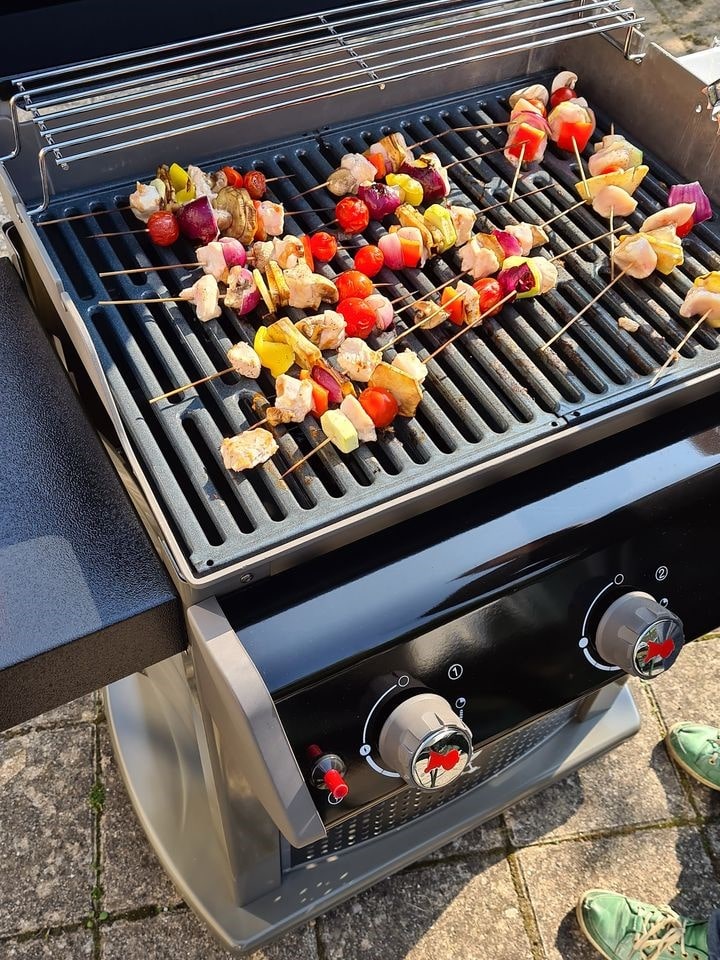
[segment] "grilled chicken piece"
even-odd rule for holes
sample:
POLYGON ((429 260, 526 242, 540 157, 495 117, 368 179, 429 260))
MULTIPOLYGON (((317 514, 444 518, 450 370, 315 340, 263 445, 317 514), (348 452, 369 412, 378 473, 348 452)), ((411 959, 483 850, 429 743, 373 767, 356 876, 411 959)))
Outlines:
POLYGON ((477 217, 477 214, 469 208, 457 205, 450 205, 449 210, 457 236, 456 242, 456 246, 461 247, 469 241, 472 235, 472 231, 477 217))
POLYGON ((252 379, 256 379, 260 376, 261 368, 261 362, 259 357, 255 351, 248 343, 241 342, 230 347, 226 354, 229 362, 235 371, 242 376, 252 379))
POLYGON ((301 333, 322 350, 338 349, 345 338, 346 322, 343 316, 335 311, 327 310, 322 313, 304 318, 296 323, 296 327, 301 333))
POLYGON ((616 185, 609 185, 600 189, 592 201, 593 210, 601 216, 610 218, 611 213, 615 216, 626 217, 633 213, 637 206, 637 202, 627 191, 616 185))
POLYGON ((541 276, 541 294, 547 293, 557 285, 558 275, 558 270, 553 262, 543 257, 534 257, 530 258, 532 263, 537 269, 541 276))
POLYGON ((340 164, 340 168, 348 171, 357 183, 358 185, 368 181, 373 182, 377 171, 373 164, 361 154, 355 153, 348 153, 343 156, 340 164))
POLYGON ((657 256, 649 241, 641 235, 625 236, 621 238, 613 254, 613 259, 617 267, 621 270, 627 270, 627 274, 638 279, 643 279, 651 275, 657 266, 657 256))
POLYGON ((206 274, 190 287, 180 292, 180 299, 194 303, 198 320, 205 322, 221 316, 221 309, 219 305, 219 293, 217 281, 212 275, 206 274))
POLYGON ((356 430, 360 442, 371 442, 377 439, 375 425, 356 397, 349 395, 343 399, 340 405, 340 410, 348 419, 356 430))
POLYGON ((460 252, 461 258, 461 271, 470 273, 475 280, 491 276, 500 269, 500 262, 496 254, 482 243, 481 239, 477 235, 463 246, 460 252))
POLYGON ((521 245, 521 256, 528 257, 534 245, 534 241, 533 232, 530 224, 523 222, 516 224, 511 224, 504 227, 504 231, 515 237, 521 245))
POLYGON ((278 237, 282 235, 284 227, 284 208, 282 204, 276 203, 269 201, 261 201, 256 208, 258 221, 267 236, 278 237))
POLYGON ((334 283, 323 276, 312 272, 305 262, 285 271, 284 275, 289 291, 289 306, 301 309, 312 309, 317 310, 323 301, 334 304, 338 302, 338 292, 334 283))
POLYGON ((212 187, 212 182, 209 176, 204 173, 199 167, 192 165, 188 165, 187 172, 189 178, 195 189, 196 197, 205 196, 212 201, 217 194, 212 187))
POLYGON ((480 318, 481 314, 480 305, 480 296, 478 291, 472 286, 463 281, 459 281, 456 286, 457 293, 462 295, 462 302, 464 309, 464 316, 465 322, 469 325, 476 323, 480 318))
POLYGON ((213 241, 205 246, 198 247, 196 253, 198 262, 200 263, 205 273, 213 276, 219 282, 227 282, 228 273, 228 269, 223 250, 223 245, 217 241, 213 241))
POLYGON ((720 292, 715 292, 710 289, 694 285, 689 290, 679 311, 681 316, 688 318, 694 316, 702 316, 709 312, 706 320, 709 325, 716 328, 720 326, 720 292))
POLYGON ((310 380, 300 380, 282 373, 276 380, 276 393, 275 408, 290 413, 292 422, 302 422, 312 408, 312 385, 310 380))
POLYGON ((275 241, 257 241, 252 244, 250 251, 254 267, 262 273, 265 273, 269 261, 274 258, 274 245, 275 241))
POLYGON ((239 472, 250 469, 265 462, 278 451, 278 446, 272 434, 264 429, 258 428, 245 431, 235 436, 223 440, 220 449, 224 464, 227 469, 239 472))
POLYGON ((337 354, 337 361, 342 370, 350 379, 362 382, 368 382, 375 369, 382 359, 381 352, 371 349, 366 342, 359 338, 346 338, 341 345, 337 354))
POLYGON ((276 237, 272 243, 272 255, 271 259, 275 260, 283 270, 295 267, 300 263, 305 263, 305 250, 302 241, 296 237, 291 235, 287 235, 281 239, 276 237))
POLYGON ((420 300, 412 304, 411 308, 413 316, 413 325, 418 324, 425 318, 422 329, 431 329, 438 326, 449 318, 449 314, 439 305, 427 300, 420 300))
POLYGON ((405 372, 419 383, 422 383, 427 375, 427 366, 419 358, 416 352, 410 349, 407 349, 395 356, 391 365, 405 372))
POLYGON ((646 219, 640 228, 640 231, 645 233, 666 226, 672 226, 676 228, 688 222, 695 213, 696 203, 679 203, 653 214, 646 219))
POLYGON ((162 199, 157 189, 152 185, 147 185, 136 181, 136 190, 130 195, 129 200, 130 206, 133 213, 142 223, 147 223, 151 215, 161 209, 161 203, 162 199))

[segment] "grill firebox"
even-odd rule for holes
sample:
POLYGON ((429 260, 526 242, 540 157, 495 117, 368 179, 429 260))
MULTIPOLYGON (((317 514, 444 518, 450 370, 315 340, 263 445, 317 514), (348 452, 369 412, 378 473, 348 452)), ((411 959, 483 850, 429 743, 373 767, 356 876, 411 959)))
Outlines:
MULTIPOLYGON (((189 305, 169 303, 100 308, 98 300, 174 296, 198 275, 182 268, 155 273, 152 267, 193 261, 194 249, 183 241, 169 251, 155 247, 142 234, 92 239, 93 234, 138 228, 127 206, 129 186, 53 204, 46 218, 92 212, 93 216, 39 229, 54 264, 84 318, 130 438, 188 560, 198 575, 252 561, 257 554, 350 520, 362 511, 392 508, 395 502, 437 484, 451 484, 462 471, 473 471, 473 485, 482 485, 485 469, 509 453, 516 455, 506 473, 552 457, 562 447, 582 445, 592 439, 598 425, 632 407, 634 421, 654 416, 656 398, 667 395, 669 385, 719 367, 716 334, 702 327, 682 350, 682 357, 651 391, 651 377, 685 333, 677 308, 695 277, 719 267, 717 226, 705 224, 685 240, 686 263, 667 278, 622 281, 549 350, 541 353, 540 346, 609 281, 607 238, 565 258, 557 289, 545 296, 504 307, 501 317, 464 336, 429 364, 426 393, 414 420, 397 420, 395 431, 343 458, 328 446, 284 482, 279 475, 320 441, 322 434, 311 422, 277 430, 280 452, 265 466, 240 476, 228 474, 219 457, 220 441, 260 419, 252 406, 260 388, 266 400, 273 395, 273 381, 266 372, 257 384, 229 375, 152 406, 150 397, 225 368, 227 347, 240 340, 252 341, 259 317, 239 319, 227 308, 219 320, 200 325, 189 305), (148 272, 100 279, 98 272, 146 265, 148 272), (632 336, 617 325, 623 314, 636 318, 641 328, 632 336)), ((576 203, 577 163, 550 147, 541 169, 523 175, 514 206, 482 210, 507 199, 513 169, 500 152, 477 161, 472 156, 504 143, 505 129, 449 132, 457 128, 507 120, 506 96, 533 80, 549 82, 545 76, 520 78, 486 91, 377 118, 218 161, 261 169, 268 176, 290 176, 271 185, 271 195, 295 213, 286 219, 286 231, 301 234, 332 227, 334 199, 324 188, 297 200, 297 194, 324 182, 345 151, 358 151, 389 131, 402 130, 410 143, 438 136, 422 148, 436 150, 444 164, 467 159, 451 167, 452 200, 479 210, 478 230, 522 220, 541 223, 576 203), (523 200, 522 194, 549 185, 551 189, 523 200)), ((459 272, 459 257, 454 250, 430 260, 422 271, 382 272, 376 280, 393 285, 384 291, 390 298, 426 292, 459 272)), ((586 207, 554 221, 547 249, 553 257, 607 231, 607 224, 586 207)), ((658 158, 645 154, 651 171, 636 195, 640 205, 628 222, 632 229, 666 201, 668 185, 679 180, 658 158)), ((399 342, 427 356, 449 336, 446 326, 416 333, 399 342)), ((321 269, 329 276, 351 266, 352 248, 321 269)), ((597 138, 610 131, 611 118, 599 112, 597 138)), ((365 238, 373 243, 385 229, 372 223, 365 238)), ((411 325, 409 312, 399 312, 401 325, 411 325)), ((431 504, 427 497, 414 507, 417 513, 431 504)), ((370 342, 379 347, 395 330, 370 342)), ((348 237, 347 246, 366 241, 348 237)))

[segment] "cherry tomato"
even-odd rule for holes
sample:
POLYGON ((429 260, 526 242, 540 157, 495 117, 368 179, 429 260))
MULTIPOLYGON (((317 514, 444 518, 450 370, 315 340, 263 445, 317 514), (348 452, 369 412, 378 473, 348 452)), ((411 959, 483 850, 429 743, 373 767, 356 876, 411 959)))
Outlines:
POLYGON ((360 233, 369 225, 369 212, 365 203, 357 197, 352 197, 348 196, 341 199, 336 206, 336 218, 342 230, 347 233, 360 233))
POLYGON ((243 185, 253 200, 260 200, 265 196, 266 190, 266 177, 261 171, 255 170, 250 170, 243 178, 243 185))
POLYGON ((553 108, 562 102, 568 101, 577 97, 576 92, 573 88, 567 87, 561 87, 551 94, 550 103, 550 107, 553 108))
POLYGON ((359 249, 355 255, 354 260, 354 265, 356 269, 368 277, 373 277, 377 275, 384 265, 385 259, 381 250, 376 245, 367 245, 359 249))
POLYGON ((331 234, 321 231, 310 237, 310 242, 312 253, 315 259, 320 262, 329 262, 337 254, 337 241, 331 234))
POLYGON ((159 211, 152 214, 147 221, 147 227, 151 241, 157 245, 162 246, 169 246, 177 240, 180 232, 177 220, 173 213, 169 211, 159 211))
POLYGON ((372 294, 373 290, 373 285, 368 276, 358 270, 349 270, 342 273, 335 278, 334 282, 337 288, 340 300, 351 298, 355 298, 364 299, 372 294))
POLYGON ((476 281, 473 285, 480 295, 480 313, 486 316, 493 316, 500 312, 502 306, 496 306, 504 296, 503 289, 497 280, 491 277, 487 277, 476 281))
POLYGON ((221 169, 225 176, 229 186, 238 188, 243 186, 243 175, 233 167, 226 166, 221 169))
POLYGON ((370 387, 363 390, 358 397, 360 403, 377 428, 381 429, 389 426, 398 414, 398 403, 391 393, 383 388, 370 387))
POLYGON ((346 322, 346 336, 366 339, 374 328, 377 320, 376 313, 363 299, 356 297, 349 297, 340 301, 336 309, 344 318, 346 322))

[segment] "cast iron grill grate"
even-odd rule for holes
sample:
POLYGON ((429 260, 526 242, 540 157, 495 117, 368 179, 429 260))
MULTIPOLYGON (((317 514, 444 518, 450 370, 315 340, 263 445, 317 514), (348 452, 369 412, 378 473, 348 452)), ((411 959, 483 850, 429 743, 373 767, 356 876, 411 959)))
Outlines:
MULTIPOLYGON (((504 308, 503 315, 464 337, 430 363, 425 396, 414 420, 398 420, 395 431, 343 458, 329 445, 283 483, 279 475, 323 438, 312 421, 278 430, 279 453, 267 465, 242 475, 228 474, 219 458, 219 442, 259 419, 252 407, 258 390, 271 399, 274 383, 265 371, 257 384, 228 375, 153 406, 147 400, 160 393, 225 368, 227 347, 241 339, 252 341, 259 318, 238 318, 227 309, 219 320, 200 325, 188 304, 142 304, 125 307, 99 307, 98 300, 175 295, 198 275, 182 268, 155 273, 152 267, 193 261, 193 247, 181 241, 171 249, 155 248, 143 234, 88 240, 92 234, 139 227, 127 210, 128 187, 55 203, 47 218, 93 210, 94 216, 40 229, 51 257, 87 325, 132 443, 187 557, 198 574, 237 564, 370 510, 391 507, 399 498, 473 468, 481 469, 498 458, 545 440, 540 460, 553 457, 553 441, 571 425, 589 430, 600 415, 640 400, 645 420, 653 416, 654 401, 668 385, 719 366, 716 334, 701 328, 683 349, 681 359, 651 392, 649 380, 688 327, 679 322, 678 308, 694 277, 720 266, 720 242, 715 224, 704 225, 685 241, 686 263, 670 277, 622 281, 545 354, 539 346, 607 283, 607 240, 566 257, 557 289, 543 297, 504 308), (145 266, 148 272, 101 280, 99 271, 145 266), (617 326, 621 315, 634 317, 641 326, 633 336, 617 326)), ((297 193, 323 182, 347 149, 360 150, 386 132, 402 128, 411 143, 458 127, 507 119, 506 95, 530 81, 521 79, 494 89, 231 158, 242 170, 254 165, 270 176, 294 175, 272 184, 271 195, 298 213, 286 219, 286 231, 298 234, 329 226, 334 199, 323 189, 297 200, 297 193)), ((478 223, 479 231, 520 219, 541 222, 575 203, 576 164, 550 147, 541 169, 524 177, 519 194, 554 182, 553 188, 515 204, 512 216, 503 206, 490 211, 478 223)), ((451 168, 452 200, 479 209, 506 198, 513 170, 499 153, 451 168)), ((429 262, 423 271, 381 272, 377 280, 395 283, 388 296, 427 291, 458 272, 459 257, 452 251, 429 262)), ((554 256, 606 231, 608 225, 585 207, 554 223, 548 249, 554 256)), ((503 144, 504 129, 451 133, 428 145, 447 163, 503 144)), ((667 185, 677 179, 656 158, 648 157, 651 172, 636 195, 640 206, 629 222, 634 227, 666 201, 667 185)), ((444 327, 409 335, 401 344, 426 355, 448 338, 444 327)), ((327 276, 351 266, 351 252, 340 251, 327 276)), ((609 118, 598 115, 598 137, 610 129, 609 118)), ((375 240, 384 228, 372 224, 365 237, 375 240)), ((421 497, 411 509, 422 513, 421 497)))

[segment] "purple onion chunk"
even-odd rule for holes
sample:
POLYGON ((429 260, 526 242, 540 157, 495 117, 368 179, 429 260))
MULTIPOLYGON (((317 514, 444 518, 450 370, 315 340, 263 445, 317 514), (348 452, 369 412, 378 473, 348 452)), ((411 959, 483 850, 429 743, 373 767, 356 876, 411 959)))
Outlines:
POLYGON ((223 248, 223 253, 226 265, 229 269, 235 266, 246 267, 247 257, 245 248, 241 242, 235 238, 231 237, 221 237, 219 241, 223 248))
POLYGON ((696 207, 692 219, 695 225, 711 219, 713 215, 710 201, 698 181, 686 184, 678 184, 671 186, 668 196, 668 205, 673 206, 679 203, 695 203, 696 207))
POLYGON ((208 197, 202 196, 185 204, 177 210, 176 215, 180 231, 186 238, 205 245, 217 239, 219 233, 216 215, 208 197))
POLYGON ((359 184, 357 195, 367 206, 371 220, 380 221, 385 217, 393 214, 401 202, 399 189, 380 182, 375 182, 371 184, 359 184))
POLYGON ((404 162, 399 172, 409 175, 421 184, 423 191, 423 199, 425 203, 432 203, 443 199, 449 192, 447 184, 439 171, 429 164, 416 165, 404 162))
POLYGON ((519 294, 531 290, 535 286, 536 280, 532 272, 527 264, 523 264, 518 266, 509 268, 505 270, 501 270, 496 278, 501 287, 503 292, 503 296, 513 293, 519 294))

